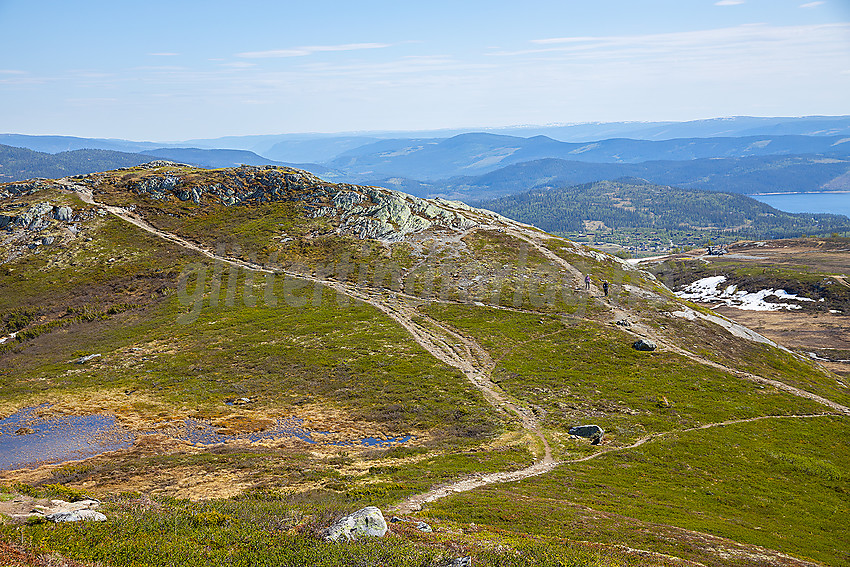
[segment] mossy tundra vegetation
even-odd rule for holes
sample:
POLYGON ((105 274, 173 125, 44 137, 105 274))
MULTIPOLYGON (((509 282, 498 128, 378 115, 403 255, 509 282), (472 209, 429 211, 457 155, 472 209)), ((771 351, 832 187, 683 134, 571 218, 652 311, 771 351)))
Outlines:
POLYGON ((137 436, 134 446, 80 460, 0 472, 0 502, 19 496, 102 499, 106 523, 56 524, 5 518, 0 527, 0 563, 18 565, 447 565, 468 556, 472 565, 850 565, 846 520, 850 515, 849 391, 838 376, 808 359, 714 323, 704 308, 679 300, 653 277, 618 260, 504 218, 449 202, 427 202, 372 188, 333 185, 286 168, 197 169, 170 163, 155 164, 69 179, 0 185, 0 221, 5 217, 0 270, 0 335, 18 334, 0 345, 0 417, 37 405, 48 415, 110 413, 137 436), (320 534, 335 518, 371 504, 400 517, 383 539, 325 543, 320 534), (199 444, 175 433, 185 422, 215 428, 215 438, 199 444), (72 209, 70 220, 37 221, 32 212, 43 203, 72 209), (577 424, 597 424, 606 431, 598 446, 567 432, 577 424), (306 437, 262 435, 286 419, 297 419, 306 437), (631 348, 639 337, 659 345, 649 353, 631 348), (423 497, 446 484, 457 488, 441 499, 423 497), (433 532, 421 532, 413 520, 426 520, 433 532), (602 280, 611 284, 608 298, 600 292, 602 280))

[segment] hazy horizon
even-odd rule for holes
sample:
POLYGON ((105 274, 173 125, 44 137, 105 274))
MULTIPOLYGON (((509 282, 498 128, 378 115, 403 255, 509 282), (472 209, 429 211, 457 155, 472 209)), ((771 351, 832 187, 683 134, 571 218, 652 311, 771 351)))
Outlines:
POLYGON ((415 5, 378 0, 354 4, 334 1, 300 5, 253 0, 240 3, 238 11, 225 1, 149 2, 143 6, 95 0, 79 3, 4 0, 0 4, 7 48, 0 55, 0 129, 16 133, 161 141, 271 134, 394 132, 500 128, 533 125, 610 122, 687 121, 728 116, 831 116, 848 114, 847 94, 850 90, 850 4, 837 0, 712 0, 585 3, 533 0, 522 5, 476 1, 415 5))

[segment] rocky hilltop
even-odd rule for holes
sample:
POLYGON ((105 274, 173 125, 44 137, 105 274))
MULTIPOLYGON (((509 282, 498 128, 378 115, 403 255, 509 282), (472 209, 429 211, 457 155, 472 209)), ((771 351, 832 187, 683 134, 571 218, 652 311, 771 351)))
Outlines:
MULTIPOLYGON (((472 208, 460 202, 441 199, 429 200, 414 197, 398 191, 375 187, 329 183, 310 173, 290 168, 271 166, 244 166, 228 170, 220 170, 209 174, 183 173, 179 169, 190 167, 175 163, 158 161, 147 164, 146 169, 157 171, 134 179, 125 185, 138 194, 157 200, 166 200, 172 197, 199 205, 203 202, 220 204, 225 206, 252 205, 278 201, 298 202, 308 216, 315 218, 322 217, 331 220, 340 231, 362 238, 369 238, 392 242, 402 241, 407 235, 430 229, 465 230, 503 217, 489 211, 472 208)), ((81 176, 74 180, 92 186, 93 194, 97 197, 99 185, 112 180, 96 176, 81 176)))

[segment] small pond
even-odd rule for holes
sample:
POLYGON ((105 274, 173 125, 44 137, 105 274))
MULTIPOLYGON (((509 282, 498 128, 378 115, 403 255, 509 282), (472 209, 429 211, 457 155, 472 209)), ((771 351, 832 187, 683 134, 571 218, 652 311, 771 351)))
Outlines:
POLYGON ((55 463, 83 459, 109 451, 131 447, 135 438, 132 432, 120 426, 114 416, 105 415, 61 416, 54 415, 47 417, 40 415, 49 406, 43 405, 24 409, 0 421, 0 470, 20 468, 31 468, 47 463, 55 463))
POLYGON ((43 464, 52 464, 88 458, 110 451, 132 447, 137 435, 160 434, 195 445, 204 446, 240 441, 249 442, 297 438, 309 444, 330 445, 344 447, 388 447, 408 442, 414 438, 410 435, 384 439, 368 437, 352 441, 332 441, 326 438, 327 432, 313 431, 303 426, 303 419, 292 417, 277 420, 275 424, 260 431, 236 434, 221 434, 210 422, 188 418, 175 425, 154 431, 135 432, 121 426, 114 416, 100 414, 79 416, 43 415, 50 406, 45 404, 21 410, 0 421, 0 470, 37 467, 43 464))

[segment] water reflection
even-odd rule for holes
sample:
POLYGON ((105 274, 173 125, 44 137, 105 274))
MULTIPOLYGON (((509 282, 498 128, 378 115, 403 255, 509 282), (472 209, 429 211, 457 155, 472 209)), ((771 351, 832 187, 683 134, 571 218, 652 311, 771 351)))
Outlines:
POLYGON ((57 415, 42 415, 49 409, 50 403, 21 410, 0 421, 0 470, 36 467, 48 463, 53 464, 88 458, 110 451, 131 447, 138 435, 159 434, 198 446, 207 446, 241 441, 250 442, 295 439, 311 444, 345 447, 389 447, 413 440, 411 435, 388 438, 367 437, 351 441, 335 441, 331 432, 310 430, 303 425, 304 419, 294 417, 278 419, 274 424, 260 431, 240 433, 227 433, 206 421, 189 418, 161 429, 137 432, 123 427, 114 416, 101 414, 77 416, 57 415))

